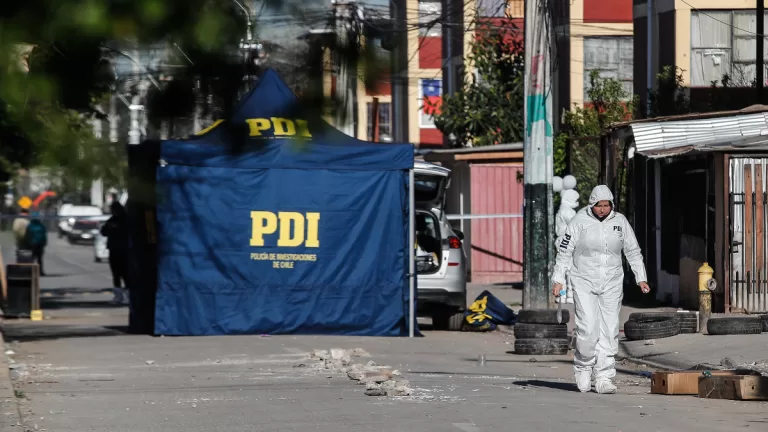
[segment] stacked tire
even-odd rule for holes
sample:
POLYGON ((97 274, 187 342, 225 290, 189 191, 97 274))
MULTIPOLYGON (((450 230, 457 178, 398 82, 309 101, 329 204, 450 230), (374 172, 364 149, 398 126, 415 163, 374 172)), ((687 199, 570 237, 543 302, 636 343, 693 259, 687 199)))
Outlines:
MULTIPOLYGON (((681 333, 681 314, 676 312, 668 313, 636 313, 630 314, 629 319, 624 325, 624 333, 626 338, 631 341, 638 340, 645 340, 660 339, 675 336, 681 333)), ((690 331, 692 325, 687 319, 685 323, 686 328, 686 332, 694 332, 697 327, 693 326, 693 331, 690 331)), ((696 316, 694 313, 690 315, 696 316)))
POLYGON ((557 320, 557 310, 551 309, 531 309, 529 310, 521 310, 518 316, 518 321, 514 328, 514 353, 520 355, 563 355, 568 353, 569 344, 567 323, 571 320, 569 310, 562 310, 562 325, 557 320))

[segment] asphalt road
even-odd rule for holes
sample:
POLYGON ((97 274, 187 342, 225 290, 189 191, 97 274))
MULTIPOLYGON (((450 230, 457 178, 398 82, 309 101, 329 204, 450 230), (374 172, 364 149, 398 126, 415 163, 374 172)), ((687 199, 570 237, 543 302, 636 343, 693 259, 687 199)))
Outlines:
POLYGON ((6 321, 6 340, 18 369, 17 393, 27 430, 68 431, 142 431, 227 432, 250 431, 386 432, 393 431, 426 432, 554 431, 559 432, 639 431, 703 431, 764 430, 768 422, 768 404, 649 395, 649 382, 636 367, 623 363, 617 380, 619 395, 580 394, 571 382, 570 357, 532 357, 510 355, 512 338, 500 333, 479 334, 425 331, 422 339, 395 338, 259 336, 180 338, 123 335, 127 308, 108 306, 109 295, 100 293, 110 282, 107 265, 94 263, 90 247, 70 246, 55 240, 48 251, 48 271, 51 275, 42 281, 48 304, 45 322, 6 321), (393 398, 364 396, 364 388, 338 372, 296 367, 313 349, 362 348, 371 354, 370 360, 398 368, 416 391, 412 396, 393 398), (478 365, 478 355, 485 355, 486 365, 478 365))

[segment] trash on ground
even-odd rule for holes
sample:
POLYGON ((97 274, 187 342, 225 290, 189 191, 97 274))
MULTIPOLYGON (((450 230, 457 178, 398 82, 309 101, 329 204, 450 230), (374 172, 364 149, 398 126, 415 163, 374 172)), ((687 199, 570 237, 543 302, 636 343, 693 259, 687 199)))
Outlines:
POLYGON ((513 326, 517 321, 517 316, 513 310, 492 294, 486 290, 481 293, 469 307, 465 313, 463 329, 467 331, 484 332, 495 331, 498 325, 502 325, 513 326))

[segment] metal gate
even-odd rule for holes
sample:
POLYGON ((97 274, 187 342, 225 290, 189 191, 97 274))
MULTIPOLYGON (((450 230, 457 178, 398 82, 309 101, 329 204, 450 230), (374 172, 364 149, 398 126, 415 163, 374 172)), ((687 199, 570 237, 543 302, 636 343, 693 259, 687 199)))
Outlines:
POLYGON ((730 208, 730 303, 732 308, 742 309, 749 313, 764 312, 768 310, 768 255, 765 250, 768 243, 768 210, 766 206, 768 202, 766 182, 768 178, 768 158, 732 158, 730 162, 730 192, 729 196, 730 208))

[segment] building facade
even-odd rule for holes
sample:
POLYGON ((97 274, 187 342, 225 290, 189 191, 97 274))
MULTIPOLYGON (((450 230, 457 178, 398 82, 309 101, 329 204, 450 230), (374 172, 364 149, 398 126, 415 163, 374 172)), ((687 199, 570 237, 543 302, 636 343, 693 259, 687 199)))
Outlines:
MULTIPOLYGON (((408 45, 408 136, 410 141, 422 147, 442 147, 445 141, 443 135, 435 126, 429 108, 424 109, 424 99, 441 100, 445 86, 443 79, 444 65, 454 63, 459 86, 465 74, 475 73, 468 59, 471 43, 476 36, 475 30, 482 25, 514 32, 522 38, 524 31, 524 0, 450 0, 405 0, 407 11, 408 45), (453 40, 452 49, 453 61, 447 58, 447 43, 443 24, 439 22, 445 7, 460 8, 463 22, 454 24, 453 40)), ((555 107, 555 123, 559 124, 564 110, 589 102, 586 90, 589 84, 589 70, 597 69, 602 76, 621 80, 629 93, 635 94, 635 61, 633 35, 633 0, 571 0, 564 8, 553 11, 553 27, 556 34, 557 70, 554 77, 555 107)), ((393 122, 391 84, 387 76, 369 90, 360 79, 356 92, 356 112, 355 133, 357 138, 370 140, 374 138, 373 123, 374 98, 378 99, 378 120, 380 141, 391 139, 393 122)), ((325 93, 332 94, 336 86, 334 77, 325 76, 325 93)))
MULTIPOLYGON (((728 85, 732 88, 750 88, 755 78, 756 40, 756 23, 755 0, 733 0, 726 2, 711 0, 651 0, 651 38, 648 37, 648 0, 635 0, 634 9, 635 49, 635 87, 644 89, 649 72, 653 78, 666 66, 678 67, 682 75, 683 86, 689 88, 692 105, 718 91, 712 87, 722 87, 723 76, 727 75, 730 81, 728 85), (649 41, 651 50, 650 69, 647 60, 649 41)), ((741 107, 752 102, 740 100, 741 107)), ((641 100, 645 100, 645 92, 639 92, 641 100)), ((754 92, 744 92, 744 95, 754 96, 754 92)), ((762 55, 768 59, 768 49, 762 55)))

